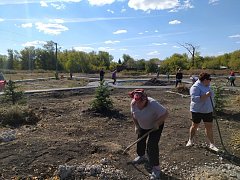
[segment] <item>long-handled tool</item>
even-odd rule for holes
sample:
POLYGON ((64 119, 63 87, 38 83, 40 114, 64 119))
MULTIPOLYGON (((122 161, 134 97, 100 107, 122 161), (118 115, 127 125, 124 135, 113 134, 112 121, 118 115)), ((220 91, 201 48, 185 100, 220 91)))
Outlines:
POLYGON ((141 137, 129 145, 123 152, 124 155, 133 145, 134 145, 140 141, 147 136, 152 132, 156 130, 154 129, 152 129, 146 133, 141 137))
MULTIPOLYGON (((228 152, 225 147, 223 143, 223 142, 220 130, 217 118, 215 118, 218 131, 221 143, 223 148, 225 152, 228 152)), ((214 107, 212 98, 210 95, 211 104, 214 112, 217 113, 215 111, 215 107, 214 107)))

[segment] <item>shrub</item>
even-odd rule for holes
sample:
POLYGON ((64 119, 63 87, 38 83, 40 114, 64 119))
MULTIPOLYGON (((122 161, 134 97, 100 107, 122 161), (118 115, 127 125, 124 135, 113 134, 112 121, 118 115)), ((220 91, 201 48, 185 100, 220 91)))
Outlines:
POLYGON ((17 127, 26 124, 33 125, 31 124, 36 124, 39 120, 39 119, 35 113, 27 106, 12 105, 14 106, 10 106, 2 107, 0 109, 0 124, 3 126, 8 126, 17 127))
POLYGON ((108 86, 104 84, 104 81, 101 81, 99 86, 97 88, 95 92, 95 98, 92 102, 91 105, 91 109, 98 112, 103 113, 105 113, 107 111, 111 111, 113 108, 113 104, 111 99, 110 98, 110 91, 108 86))

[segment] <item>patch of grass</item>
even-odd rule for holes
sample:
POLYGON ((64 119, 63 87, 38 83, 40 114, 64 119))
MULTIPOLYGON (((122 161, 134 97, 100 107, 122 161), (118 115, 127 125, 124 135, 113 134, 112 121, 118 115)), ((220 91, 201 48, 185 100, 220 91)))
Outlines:
POLYGON ((5 126, 18 127, 22 125, 27 125, 25 124, 31 125, 36 124, 39 120, 39 119, 33 110, 29 109, 29 107, 28 106, 14 105, 13 106, 9 106, 1 107, 0 110, 0 125, 5 126))

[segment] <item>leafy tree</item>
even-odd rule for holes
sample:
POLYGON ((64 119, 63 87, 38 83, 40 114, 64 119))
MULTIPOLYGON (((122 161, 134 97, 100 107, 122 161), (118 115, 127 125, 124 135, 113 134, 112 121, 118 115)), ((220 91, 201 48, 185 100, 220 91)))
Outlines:
POLYGON ((136 64, 137 70, 145 70, 146 65, 146 61, 143 59, 136 61, 136 64))
POLYGON ((160 72, 166 73, 167 72, 174 72, 178 69, 180 68, 183 69, 187 69, 189 67, 189 63, 187 57, 187 55, 186 54, 180 55, 182 54, 173 54, 171 57, 167 58, 162 62, 161 63, 160 68, 160 72))
POLYGON ((231 69, 236 70, 240 69, 240 50, 236 51, 235 50, 232 54, 231 52, 231 59, 229 60, 229 64, 228 64, 231 69))
POLYGON ((8 51, 8 61, 7 68, 9 69, 13 69, 14 59, 14 57, 13 50, 11 49, 6 50, 8 51))
POLYGON ((154 73, 158 71, 158 67, 157 62, 160 60, 158 59, 150 59, 150 60, 146 62, 145 67, 147 73, 154 73))
POLYGON ((7 66, 7 59, 8 59, 6 55, 0 55, 0 69, 5 69, 7 66))
POLYGON ((123 63, 126 67, 127 66, 128 69, 132 69, 136 68, 136 64, 134 60, 130 55, 124 54, 123 57, 123 63))
POLYGON ((34 64, 35 56, 35 50, 34 46, 30 46, 32 47, 26 47, 22 50, 20 52, 21 56, 20 60, 21 58, 21 69, 24 70, 32 70, 36 68, 34 66, 35 62, 34 64))

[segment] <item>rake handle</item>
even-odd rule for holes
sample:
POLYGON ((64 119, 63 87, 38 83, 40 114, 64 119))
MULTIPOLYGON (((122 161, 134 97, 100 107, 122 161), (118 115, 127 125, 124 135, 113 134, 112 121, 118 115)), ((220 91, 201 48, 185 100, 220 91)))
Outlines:
POLYGON ((147 136, 152 132, 156 130, 154 129, 152 129, 146 133, 138 139, 129 145, 123 152, 123 154, 127 152, 125 151, 127 151, 134 145, 140 141, 147 136))

